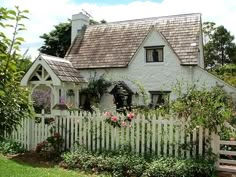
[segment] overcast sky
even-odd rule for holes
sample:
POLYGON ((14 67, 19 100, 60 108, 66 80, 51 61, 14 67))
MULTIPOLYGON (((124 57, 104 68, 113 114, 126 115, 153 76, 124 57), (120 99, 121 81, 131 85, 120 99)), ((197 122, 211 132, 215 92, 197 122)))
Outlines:
POLYGON ((27 27, 27 31, 22 34, 26 41, 22 49, 24 51, 29 48, 28 54, 35 58, 38 54, 37 50, 43 43, 39 36, 52 30, 54 25, 58 24, 60 22, 64 22, 72 16, 72 14, 78 13, 84 9, 97 21, 104 19, 109 22, 116 21, 141 18, 162 16, 163 15, 169 15, 201 12, 203 21, 212 21, 219 25, 223 25, 236 37, 236 0, 157 0, 141 1, 123 0, 119 1, 113 0, 107 0, 103 1, 95 0, 89 0, 85 1, 79 0, 0 0, 0 6, 5 7, 12 8, 16 5, 20 6, 21 9, 28 9, 31 13, 27 16, 31 19, 25 23, 27 27))

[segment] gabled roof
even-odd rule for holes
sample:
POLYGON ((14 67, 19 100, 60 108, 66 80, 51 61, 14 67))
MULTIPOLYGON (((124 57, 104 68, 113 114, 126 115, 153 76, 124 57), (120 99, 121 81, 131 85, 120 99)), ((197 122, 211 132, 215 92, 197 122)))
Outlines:
MULTIPOLYGON (((33 63, 22 79, 21 81, 21 85, 23 86, 27 86, 29 81, 30 81, 37 71, 38 67, 43 67, 49 75, 52 80, 53 85, 61 85, 61 81, 66 82, 72 82, 77 83, 86 82, 86 80, 80 75, 79 71, 72 66, 71 62, 64 59, 47 55, 41 53, 33 63)), ((40 82, 48 81, 47 80, 48 77, 46 78, 45 79, 42 73, 42 78, 38 79, 39 83, 40 82)))
POLYGON ((74 67, 78 69, 95 68, 122 67, 127 67, 135 53, 146 37, 149 31, 153 27, 162 34, 173 49, 177 55, 182 65, 197 65, 199 60, 198 51, 201 27, 201 14, 186 14, 184 15, 168 16, 152 18, 134 20, 117 22, 98 25, 93 25, 89 26, 83 31, 83 35, 78 35, 67 53, 66 58, 71 61, 74 67))
POLYGON ((49 55, 41 54, 42 57, 53 71, 61 81, 68 82, 78 82, 76 83, 82 82, 86 82, 84 78, 80 75, 79 71, 72 66, 71 62, 62 58, 50 56, 49 55))

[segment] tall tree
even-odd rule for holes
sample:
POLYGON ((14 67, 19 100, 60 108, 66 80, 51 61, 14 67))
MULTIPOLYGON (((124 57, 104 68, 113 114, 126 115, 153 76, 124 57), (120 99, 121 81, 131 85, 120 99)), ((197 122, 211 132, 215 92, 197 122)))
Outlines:
POLYGON ((234 36, 230 34, 230 32, 223 26, 218 26, 215 31, 212 37, 212 42, 215 48, 216 52, 218 56, 218 63, 221 63, 222 65, 222 66, 226 63, 235 63, 234 58, 236 50, 236 46, 234 42, 233 43, 234 37, 234 36))
MULTIPOLYGON (((9 10, 5 8, 0 8, 0 28, 7 30, 12 30, 12 34, 11 38, 8 38, 7 35, 0 31, 0 49, 1 50, 0 55, 0 138, 2 137, 5 131, 10 133, 15 128, 19 125, 22 119, 32 116, 32 107, 28 100, 28 94, 27 90, 21 87, 19 82, 22 74, 21 71, 17 71, 17 62, 22 58, 20 54, 20 46, 24 40, 23 38, 18 36, 19 32, 25 30, 25 26, 21 21, 28 18, 24 15, 28 13, 28 10, 21 11, 16 5, 15 10, 9 10)), ((5 31, 3 29, 1 31, 5 31)))
MULTIPOLYGON (((40 38, 44 39, 44 45, 39 48, 39 51, 46 54, 64 58, 65 55, 70 46, 71 40, 71 22, 69 19, 67 22, 63 23, 59 23, 59 24, 54 26, 55 29, 54 29, 48 33, 44 33, 40 38)), ((94 20, 90 19, 90 25, 94 25, 106 23, 106 21, 104 20, 100 21, 100 23, 94 20)))
POLYGON ((45 32, 40 38, 44 39, 44 45, 41 47, 40 47, 39 51, 43 53, 63 58, 65 55, 70 46, 71 38, 71 22, 70 21, 63 23, 58 23, 60 24, 53 26, 56 28, 47 34, 45 32))
POLYGON ((204 45, 204 55, 206 67, 209 66, 211 67, 217 64, 221 64, 222 66, 227 63, 236 63, 236 46, 233 40, 234 40, 234 36, 230 34, 230 32, 223 26, 218 26, 216 27, 215 23, 211 22, 205 22, 203 25, 204 45))

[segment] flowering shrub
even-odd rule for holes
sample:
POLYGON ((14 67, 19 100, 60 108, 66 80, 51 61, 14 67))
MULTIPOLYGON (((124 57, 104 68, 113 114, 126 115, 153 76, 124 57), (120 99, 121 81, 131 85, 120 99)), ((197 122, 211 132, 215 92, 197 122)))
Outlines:
POLYGON ((44 154, 47 158, 52 158, 59 157, 62 152, 63 140, 63 139, 59 133, 55 132, 44 141, 40 143, 38 143, 36 147, 35 152, 44 154))
POLYGON ((120 116, 122 115, 118 116, 114 115, 113 114, 109 112, 105 112, 106 119, 105 120, 106 122, 110 124, 114 127, 127 127, 127 121, 130 122, 135 118, 135 114, 131 112, 129 113, 125 116, 120 116))

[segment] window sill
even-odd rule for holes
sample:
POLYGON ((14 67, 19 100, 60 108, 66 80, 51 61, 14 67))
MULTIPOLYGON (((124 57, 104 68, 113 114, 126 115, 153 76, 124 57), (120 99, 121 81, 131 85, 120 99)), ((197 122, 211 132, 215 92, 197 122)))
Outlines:
POLYGON ((163 62, 151 62, 149 63, 145 63, 144 66, 163 66, 167 64, 163 62))

